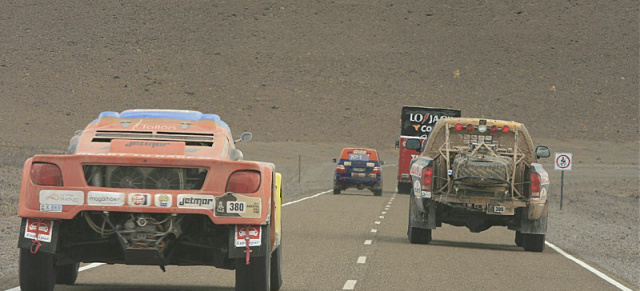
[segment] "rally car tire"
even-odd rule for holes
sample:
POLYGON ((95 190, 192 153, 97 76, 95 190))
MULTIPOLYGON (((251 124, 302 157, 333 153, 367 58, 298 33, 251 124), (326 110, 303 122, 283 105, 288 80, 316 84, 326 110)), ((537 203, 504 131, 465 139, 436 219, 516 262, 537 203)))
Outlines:
POLYGON ((19 273, 20 287, 22 291, 41 290, 48 291, 53 290, 56 283, 56 276, 54 266, 54 255, 41 252, 39 252, 32 254, 29 249, 25 249, 21 248, 20 252, 19 273))
MULTIPOLYGON (((271 276, 270 272, 271 266, 271 262, 270 247, 264 256, 250 258, 250 264, 246 266, 245 258, 236 259, 235 284, 235 291, 267 291, 271 290, 271 285, 270 280, 271 276)), ((270 231, 268 227, 262 230, 266 232, 270 231)))
POLYGON ((413 200, 410 199, 409 215, 408 224, 408 229, 407 233, 410 243, 415 244, 427 244, 431 242, 432 238, 432 229, 424 229, 411 226, 411 216, 414 210, 413 200))
POLYGON ((523 243, 522 247, 523 247, 525 251, 536 252, 541 252, 544 250, 545 246, 545 234, 523 234, 523 243))
POLYGON ((515 233, 515 237, 514 241, 517 246, 522 247, 523 245, 523 236, 521 232, 520 231, 516 231, 515 233))
POLYGON ((71 285, 75 284, 76 281, 78 276, 79 268, 80 263, 72 263, 74 264, 70 264, 57 267, 57 271, 56 282, 58 284, 71 285))
POLYGON ((375 196, 381 196, 382 194, 382 189, 378 189, 380 190, 373 190, 374 197, 375 196))
POLYGON ((404 183, 398 182, 397 185, 397 193, 402 194, 408 194, 411 192, 412 184, 410 183, 404 183))
POLYGON ((271 255, 270 285, 271 291, 276 291, 280 289, 283 283, 282 278, 281 266, 282 254, 282 242, 271 255))
POLYGON ((337 194, 335 195, 340 194, 341 194, 341 189, 335 189, 334 187, 333 192, 333 194, 337 194))

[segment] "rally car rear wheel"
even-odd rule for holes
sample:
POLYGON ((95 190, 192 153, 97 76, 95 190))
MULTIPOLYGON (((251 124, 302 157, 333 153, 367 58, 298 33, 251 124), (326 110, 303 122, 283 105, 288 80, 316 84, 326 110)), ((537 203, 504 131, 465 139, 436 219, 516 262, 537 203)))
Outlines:
POLYGON ((271 267, 270 274, 271 278, 270 279, 271 291, 276 291, 280 289, 282 285, 281 261, 282 259, 282 243, 273 252, 271 256, 271 267))
POLYGON ((536 252, 541 252, 544 250, 545 246, 545 234, 523 234, 523 238, 522 247, 523 247, 525 251, 536 252))
POLYGON ((56 276, 54 266, 54 256, 50 254, 39 252, 32 254, 29 249, 24 249, 20 248, 20 255, 19 272, 20 286, 21 290, 25 291, 38 290, 43 290, 48 291, 53 290, 56 283, 56 276))
POLYGON ((333 194, 341 194, 341 189, 338 189, 334 188, 333 190, 333 194))
POLYGON ((57 271, 56 282, 58 284, 71 285, 75 284, 76 280, 78 276, 79 267, 79 263, 72 263, 74 264, 70 264, 57 267, 57 271))
MULTIPOLYGON (((271 248, 268 247, 265 255, 258 257, 251 257, 249 266, 246 263, 245 258, 239 258, 235 260, 236 268, 235 275, 236 279, 235 286, 235 291, 267 291, 272 290, 270 281, 271 277, 271 248)), ((268 226, 262 229, 265 233, 271 232, 268 226)), ((263 243, 269 243, 267 239, 267 242, 263 241, 263 243)))

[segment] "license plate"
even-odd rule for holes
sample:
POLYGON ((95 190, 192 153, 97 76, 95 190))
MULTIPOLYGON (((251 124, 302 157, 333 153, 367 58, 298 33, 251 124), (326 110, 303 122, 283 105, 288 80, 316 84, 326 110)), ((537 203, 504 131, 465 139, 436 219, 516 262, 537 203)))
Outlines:
POLYGON ((494 212, 497 213, 502 213, 506 211, 504 210, 506 210, 504 206, 494 206, 494 212))
POLYGON ((365 177, 365 174, 363 173, 352 173, 352 177, 365 177))
POLYGON ((353 171, 358 172, 362 172, 366 170, 363 168, 353 168, 353 171))

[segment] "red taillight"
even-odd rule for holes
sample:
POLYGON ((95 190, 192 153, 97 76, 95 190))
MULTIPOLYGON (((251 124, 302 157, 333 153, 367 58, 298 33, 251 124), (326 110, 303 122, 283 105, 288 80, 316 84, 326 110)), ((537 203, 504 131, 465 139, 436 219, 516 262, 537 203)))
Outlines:
POLYGON ((43 186, 63 186, 63 182, 61 170, 57 165, 49 163, 33 163, 31 167, 31 172, 30 172, 33 183, 43 186))
POLYGON ((540 180, 540 175, 536 173, 531 173, 530 178, 530 197, 534 197, 536 198, 540 196, 540 187, 541 189, 540 180))
POLYGON ((508 125, 507 127, 506 125, 502 127, 502 132, 505 133, 509 133, 510 129, 508 125))
POLYGON ((467 124, 466 129, 468 132, 472 132, 473 130, 473 125, 471 124, 467 124))
POLYGON ((372 173, 376 174, 380 174, 381 172, 381 168, 379 167, 374 167, 372 171, 372 173))
POLYGON ((432 189, 433 167, 425 167, 424 169, 423 167, 422 184, 422 190, 425 191, 430 192, 432 189))
POLYGON ((455 129, 458 131, 461 131, 463 128, 462 124, 458 123, 455 125, 455 129))
POLYGON ((497 131, 498 130, 496 125, 492 125, 494 126, 491 126, 490 130, 492 133, 496 133, 497 131))
POLYGON ((260 185, 261 179, 260 173, 256 171, 235 171, 229 178, 227 183, 226 192, 241 193, 253 193, 257 191, 260 185))
POLYGON ((346 173, 346 170, 344 165, 338 165, 336 168, 336 172, 341 173, 346 173))

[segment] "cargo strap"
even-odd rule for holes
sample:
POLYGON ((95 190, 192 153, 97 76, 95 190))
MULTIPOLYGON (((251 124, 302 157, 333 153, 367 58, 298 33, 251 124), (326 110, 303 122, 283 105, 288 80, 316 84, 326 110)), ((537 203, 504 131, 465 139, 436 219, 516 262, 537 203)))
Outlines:
POLYGON ((250 254, 251 252, 249 244, 250 242, 250 238, 249 233, 250 229, 248 225, 246 225, 244 229, 245 231, 245 240, 246 258, 246 265, 250 265, 250 254))
MULTIPOLYGON (((41 242, 39 240, 39 236, 41 221, 41 219, 38 219, 37 222, 36 232, 35 237, 36 238, 32 239, 32 243, 30 248, 30 252, 33 254, 36 254, 41 246, 41 242)), ((26 225, 27 229, 28 229, 29 225, 26 225)))

